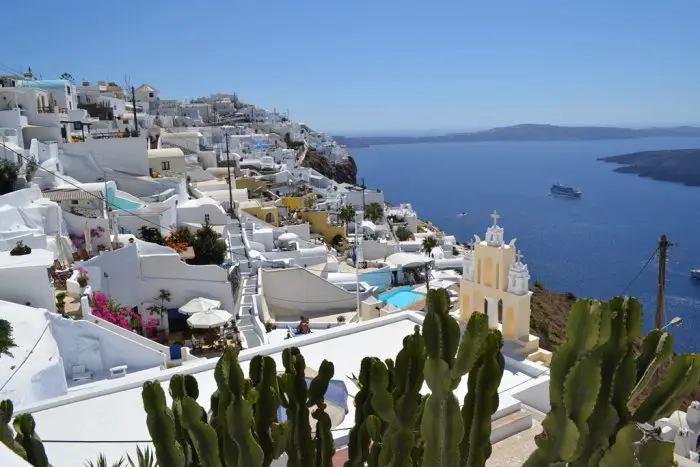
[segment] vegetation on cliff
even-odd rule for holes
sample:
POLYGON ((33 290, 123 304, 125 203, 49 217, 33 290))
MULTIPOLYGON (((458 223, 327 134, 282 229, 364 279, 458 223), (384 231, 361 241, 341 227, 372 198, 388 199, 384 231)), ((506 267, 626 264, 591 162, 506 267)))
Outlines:
POLYGON ((357 184, 356 178, 357 174, 357 167, 353 158, 349 155, 347 161, 336 163, 331 162, 330 160, 317 154, 313 149, 308 148, 302 166, 312 168, 323 175, 340 183, 344 183, 357 184))
MULTIPOLYGON (((532 333, 540 337, 540 347, 546 350, 555 351, 565 340, 566 325, 571 308, 576 300, 576 296, 570 292, 559 294, 546 289, 540 282, 536 281, 530 289, 533 293, 531 301, 531 313, 530 326, 532 333)), ((682 401, 681 408, 685 410, 691 401, 700 399, 700 387, 694 390, 691 394, 682 401)), ((635 346, 635 351, 638 355, 642 350, 642 339, 639 339, 635 346)), ((659 371, 663 377, 669 365, 665 364, 659 371)))

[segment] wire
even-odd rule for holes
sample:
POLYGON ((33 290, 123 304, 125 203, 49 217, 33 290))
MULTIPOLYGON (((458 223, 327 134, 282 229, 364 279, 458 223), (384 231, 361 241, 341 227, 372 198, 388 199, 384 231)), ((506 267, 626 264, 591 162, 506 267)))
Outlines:
POLYGON ((640 276, 655 257, 659 250, 658 246, 652 254, 645 264, 643 266, 623 290, 622 295, 626 295, 625 294, 633 284, 640 276))
POLYGON ((47 330, 49 326, 49 322, 47 321, 45 326, 41 334, 30 350, 20 364, 16 368, 15 370, 0 388, 0 393, 7 385, 12 379, 20 370, 32 354, 43 337, 47 330))

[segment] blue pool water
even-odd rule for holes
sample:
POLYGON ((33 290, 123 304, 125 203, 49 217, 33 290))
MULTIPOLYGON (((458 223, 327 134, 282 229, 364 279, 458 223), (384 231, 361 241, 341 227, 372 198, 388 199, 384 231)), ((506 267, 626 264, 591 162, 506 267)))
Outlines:
POLYGON ((403 308, 414 302, 426 297, 423 295, 412 292, 413 287, 409 286, 404 287, 401 287, 379 296, 378 298, 385 303, 389 303, 399 308, 403 308))
POLYGON ((121 210, 135 210, 141 208, 143 205, 118 197, 113 197, 109 202, 111 208, 121 210))

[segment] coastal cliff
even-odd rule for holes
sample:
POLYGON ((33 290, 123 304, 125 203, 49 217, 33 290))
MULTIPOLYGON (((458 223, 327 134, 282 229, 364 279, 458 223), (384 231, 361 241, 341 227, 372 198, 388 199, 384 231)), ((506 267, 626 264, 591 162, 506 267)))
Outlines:
POLYGON ((347 183, 356 185, 357 170, 357 166, 352 156, 348 156, 346 161, 338 163, 333 163, 328 159, 319 155, 312 149, 308 149, 303 161, 302 166, 311 168, 317 171, 323 175, 334 180, 339 183, 347 183))
POLYGON ((615 169, 615 172, 624 173, 632 173, 642 177, 662 181, 681 183, 688 186, 700 186, 700 149, 682 149, 676 150, 647 151, 602 158, 598 159, 605 162, 623 165, 615 169))
POLYGON ((562 126, 542 124, 521 124, 512 126, 494 128, 486 130, 462 133, 450 133, 442 135, 424 136, 376 136, 356 137, 334 136, 336 143, 350 147, 366 147, 375 145, 453 142, 486 142, 509 141, 574 141, 624 139, 655 137, 700 137, 700 128, 689 126, 635 129, 631 128, 587 126, 562 126))

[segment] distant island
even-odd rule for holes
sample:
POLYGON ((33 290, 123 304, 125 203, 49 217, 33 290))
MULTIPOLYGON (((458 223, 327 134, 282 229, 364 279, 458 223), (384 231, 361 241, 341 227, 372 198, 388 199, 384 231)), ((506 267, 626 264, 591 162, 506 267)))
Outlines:
POLYGON ((366 147, 377 145, 453 142, 523 141, 551 141, 627 139, 653 137, 700 137, 700 127, 685 126, 671 127, 656 127, 641 129, 610 127, 585 126, 581 127, 538 124, 523 124, 514 126, 500 127, 481 131, 461 133, 452 133, 436 136, 378 136, 356 137, 332 136, 337 143, 351 148, 366 147))
POLYGON ((641 177, 650 178, 655 180, 681 183, 688 186, 700 186, 700 149, 680 149, 678 150, 669 150, 647 151, 609 157, 602 158, 598 160, 624 165, 614 170, 620 173, 633 173, 641 177))

